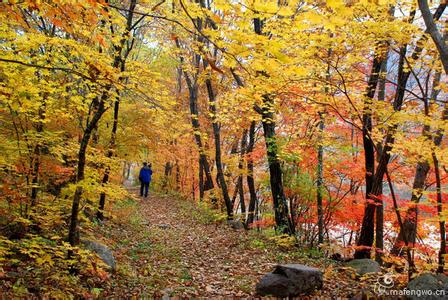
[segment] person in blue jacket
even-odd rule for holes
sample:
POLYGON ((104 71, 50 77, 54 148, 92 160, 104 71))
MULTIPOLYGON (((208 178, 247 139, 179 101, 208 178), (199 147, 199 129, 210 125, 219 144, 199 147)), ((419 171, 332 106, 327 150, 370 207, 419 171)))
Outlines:
POLYGON ((153 172, 151 168, 151 164, 148 165, 146 162, 144 162, 139 174, 139 179, 141 184, 140 191, 140 196, 143 197, 147 197, 148 193, 149 186, 151 181, 152 174, 153 172))

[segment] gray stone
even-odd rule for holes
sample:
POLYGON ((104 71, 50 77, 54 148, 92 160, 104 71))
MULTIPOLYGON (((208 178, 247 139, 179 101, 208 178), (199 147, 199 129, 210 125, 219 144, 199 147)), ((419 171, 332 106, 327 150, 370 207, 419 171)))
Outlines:
POLYGON ((233 220, 227 220, 227 224, 232 227, 232 228, 237 230, 242 229, 244 229, 244 225, 242 221, 239 219, 235 219, 233 220))
POLYGON ((167 229, 170 229, 171 227, 171 225, 167 224, 159 224, 156 226, 160 228, 161 229, 165 229, 163 230, 167 229))
POLYGON ((369 273, 377 273, 381 272, 381 269, 379 264, 375 261, 371 259, 354 259, 347 263, 347 266, 353 268, 359 275, 363 275, 369 273))
POLYGON ((115 259, 111 250, 106 246, 100 243, 93 241, 87 240, 83 240, 82 243, 85 247, 87 249, 97 254, 100 259, 108 266, 111 268, 109 269, 115 270, 116 268, 116 264, 115 259))
POLYGON ((174 290, 170 288, 165 288, 167 289, 162 290, 162 298, 160 299, 164 300, 168 300, 171 299, 171 296, 174 291, 174 290))
POLYGON ((318 269, 298 264, 287 264, 283 265, 277 265, 274 271, 267 274, 257 283, 256 288, 257 295, 264 296, 270 295, 277 297, 292 297, 310 293, 317 289, 321 289, 323 285, 323 273, 318 269))
POLYGON ((418 276, 408 283, 407 290, 414 291, 412 295, 408 296, 408 299, 422 299, 426 300, 439 299, 448 299, 448 276, 441 274, 437 274, 425 273, 418 276), (432 293, 432 295, 428 295, 428 293, 432 293), (445 295, 437 295, 443 293, 445 295))

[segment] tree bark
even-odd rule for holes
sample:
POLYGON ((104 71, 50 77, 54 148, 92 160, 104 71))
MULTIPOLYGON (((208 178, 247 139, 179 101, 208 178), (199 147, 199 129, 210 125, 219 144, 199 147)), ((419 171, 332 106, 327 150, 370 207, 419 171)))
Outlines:
MULTIPOLYGON (((367 114, 367 119, 363 119, 363 139, 370 149, 366 149, 365 143, 365 152, 369 151, 369 164, 366 157, 366 195, 368 202, 365 211, 358 244, 359 248, 355 253, 355 258, 369 258, 374 236, 374 224, 375 206, 382 205, 382 201, 377 196, 381 194, 383 177, 390 157, 389 151, 391 150, 394 142, 394 134, 398 125, 389 126, 385 140, 382 149, 381 157, 375 173, 372 173, 372 178, 367 178, 372 169, 372 158, 370 152, 371 148, 368 142, 371 130, 369 130, 369 115, 370 113, 370 125, 371 123, 371 112, 367 114), (372 197, 369 198, 369 188, 371 191, 372 197)), ((411 72, 408 67, 406 71, 404 67, 407 46, 405 44, 400 50, 400 58, 398 70, 397 90, 394 97, 393 107, 395 111, 400 111, 403 101, 407 82, 411 72)), ((423 50, 421 46, 422 40, 427 39, 423 37, 417 42, 413 53, 411 56, 412 60, 418 60, 423 50)), ((442 14, 447 4, 440 4, 433 17, 436 21, 442 14)), ((372 93, 372 97, 366 97, 366 99, 372 99, 375 92, 375 87, 372 91, 369 83, 368 88, 372 93)), ((409 21, 412 22, 415 15, 415 11, 411 11, 409 21)), ((374 64, 378 69, 381 64, 377 65, 374 60, 374 64)), ((368 104, 364 109, 368 109, 368 104)), ((377 224, 377 226, 382 226, 382 224, 377 224)), ((369 82, 372 77, 372 72, 369 82)))
MULTIPOLYGON (((269 169, 271 190, 273 202, 276 226, 277 230, 287 234, 292 235, 295 233, 295 229, 292 224, 288 210, 287 200, 284 194, 283 186, 282 173, 280 162, 278 158, 278 146, 276 141, 275 124, 275 118, 273 110, 273 101, 270 95, 265 94, 263 97, 263 107, 256 109, 261 115, 267 154, 269 169)), ((263 21, 259 18, 254 18, 254 32, 259 35, 262 35, 263 21)), ((264 76, 268 75, 264 73, 259 71, 259 75, 264 76)))
MULTIPOLYGON (((247 165, 248 173, 246 177, 250 197, 247 218, 245 222, 245 227, 248 228, 253 223, 256 212, 257 202, 257 198, 254 179, 253 175, 254 173, 254 169, 253 160, 251 156, 253 150, 255 145, 255 128, 256 124, 255 121, 252 121, 250 126, 249 133, 249 139, 247 147, 245 151, 247 158, 247 165)), ((240 77, 235 73, 233 69, 230 70, 236 82, 239 87, 243 87, 244 85, 240 77)))
POLYGON ((242 173, 244 168, 244 156, 247 146, 247 130, 244 130, 242 136, 241 140, 240 155, 238 167, 240 173, 238 177, 237 186, 238 192, 239 190, 239 195, 241 206, 241 212, 244 223, 246 226, 246 206, 244 194, 243 175, 242 173))
POLYGON ((434 166, 436 181, 437 210, 439 219, 440 246, 440 249, 438 255, 438 264, 437 273, 443 273, 444 269, 445 261, 444 256, 446 253, 446 231, 444 218, 445 218, 442 214, 443 210, 442 195, 441 179, 438 159, 435 153, 436 152, 432 152, 432 157, 434 166))
MULTIPOLYGON (((375 233, 376 237, 375 242, 375 260, 380 264, 382 264, 382 260, 384 245, 383 239, 384 239, 383 225, 384 223, 384 209, 382 201, 376 208, 376 221, 375 233)), ((386 91, 387 63, 388 65, 388 54, 387 52, 384 60, 383 60, 380 71, 380 75, 378 81, 378 101, 385 101, 386 91)), ((378 143, 376 151, 376 156, 379 161, 382 154, 382 147, 381 143, 378 143)), ((379 193, 382 194, 382 185, 379 193)))
MULTIPOLYGON (((125 65, 126 59, 128 55, 132 48, 127 49, 127 54, 122 55, 122 52, 125 42, 129 36, 130 31, 133 25, 132 23, 133 21, 134 11, 138 0, 131 0, 129 6, 125 31, 122 35, 119 46, 115 47, 115 51, 118 51, 115 55, 116 67, 120 66, 120 71, 123 72, 125 71, 125 65)), ((120 95, 118 94, 114 102, 113 123, 109 145, 109 148, 106 153, 106 158, 111 158, 116 144, 116 138, 118 126, 118 122, 120 101, 120 95)), ((97 219, 103 220, 104 216, 104 209, 105 207, 106 195, 103 191, 100 195, 98 211, 97 212, 97 219)), ((110 174, 110 168, 111 167, 107 166, 104 173, 102 181, 103 186, 107 184, 109 180, 110 174)), ((123 81, 124 77, 119 79, 123 81)))
POLYGON ((202 201, 204 197, 204 169, 201 158, 199 156, 199 175, 198 173, 199 179, 198 178, 199 183, 199 200, 202 201))
POLYGON ((217 122, 216 115, 217 111, 216 106, 216 96, 213 89, 212 83, 210 78, 207 78, 205 82, 206 84, 209 100, 209 109, 213 115, 212 122, 215 144, 215 162, 217 170, 217 176, 222 192, 226 208, 227 216, 228 220, 233 219, 233 209, 232 202, 229 196, 227 186, 224 175, 222 166, 221 155, 220 127, 219 123, 217 122))
MULTIPOLYGON (((391 251, 392 254, 397 255, 402 255, 401 249, 403 246, 403 242, 407 241, 408 245, 404 245, 407 247, 414 247, 416 240, 418 213, 418 204, 420 200, 422 191, 424 190, 426 179, 430 169, 429 161, 422 161, 417 163, 412 192, 411 201, 411 206, 407 209, 403 224, 403 228, 400 229, 398 236, 391 251)), ((436 88, 440 81, 441 75, 438 71, 434 76, 430 101, 435 103, 439 91, 436 88)), ((422 132, 422 136, 427 138, 428 141, 432 139, 430 135, 431 129, 429 125, 424 125, 422 132)), ((425 98, 425 115, 429 116, 430 104, 425 98)), ((437 136, 434 141, 435 146, 439 146, 442 139, 437 136)), ((448 105, 445 105, 445 111, 448 109, 448 105)), ((441 118, 445 119, 445 112, 441 118)))
MULTIPOLYGON (((318 148, 318 154, 317 161, 318 159, 317 168, 317 173, 316 190, 317 192, 316 197, 317 201, 318 233, 318 244, 322 244, 324 241, 324 222, 323 199, 323 146, 320 142, 318 148)), ((321 137, 323 133, 325 125, 324 122, 324 118, 323 113, 319 113, 319 133, 321 137)), ((293 207, 291 204, 291 210, 293 207)), ((291 201, 292 204, 292 198, 291 201)))
MULTIPOLYGON (((370 171, 367 170, 372 170, 374 165, 374 158, 370 152, 374 142, 369 142, 371 129, 371 113, 368 112, 368 103, 365 103, 363 121, 363 136, 365 151, 368 155, 366 154, 366 191, 367 203, 364 215, 358 244, 359 248, 355 253, 355 258, 369 258, 374 238, 374 223, 375 209, 377 205, 382 205, 382 201, 378 197, 382 191, 382 183, 386 168, 390 158, 390 154, 394 141, 394 135, 398 127, 397 125, 388 126, 386 137, 382 147, 382 151, 378 165, 372 177, 368 179, 370 171), (366 108, 368 117, 364 120, 366 108), (369 188, 371 193, 371 197, 369 197, 369 188)), ((397 90, 394 97, 393 106, 394 111, 400 111, 402 106, 406 89, 406 85, 411 73, 410 67, 406 68, 404 66, 406 60, 407 44, 400 49, 400 57, 398 71, 397 90)), ((373 72, 370 79, 367 92, 367 96, 371 93, 371 97, 366 97, 366 99, 373 99, 375 92, 376 85, 370 85, 371 80, 378 82, 378 72, 372 79, 373 72)), ((423 50, 421 46, 421 40, 418 40, 411 56, 412 60, 418 60, 423 50)), ((434 19, 439 19, 447 5, 439 5, 434 15, 434 19)), ((381 64, 376 63, 374 61, 373 65, 380 69, 381 64)), ((415 11, 411 12, 410 22, 412 22, 415 11)), ((382 226, 382 224, 377 224, 377 226, 382 226)))
POLYGON ((248 173, 246 178, 249 191, 250 198, 248 210, 248 214, 246 222, 246 227, 249 227, 253 223, 255 215, 257 203, 257 198, 254 179, 254 169, 253 160, 251 156, 255 143, 255 121, 252 121, 249 131, 249 141, 247 149, 246 154, 248 158, 247 161, 247 165, 248 173))
MULTIPOLYGON (((112 83, 109 83, 104 89, 100 98, 94 114, 92 118, 87 124, 80 142, 80 147, 78 153, 78 160, 76 182, 82 181, 84 177, 86 161, 87 148, 93 131, 96 127, 101 118, 107 109, 105 106, 106 100, 109 98, 112 87, 112 83)), ((79 199, 81 198, 82 190, 81 188, 80 193, 77 201, 77 194, 75 194, 72 205, 71 220, 68 237, 77 234, 77 227, 78 223, 77 220, 79 204, 79 199)), ((122 62, 122 58, 121 53, 125 43, 125 37, 127 33, 123 34, 119 45, 114 47, 115 54, 112 66, 115 69, 119 70, 120 65, 122 62)), ((132 0, 130 6, 134 2, 137 0, 132 0)), ((113 30, 112 25, 110 30, 113 30)))
MULTIPOLYGON (((38 186, 39 182, 39 174, 41 154, 41 145, 39 141, 38 141, 34 148, 33 152, 32 175, 31 201, 30 206, 33 207, 35 206, 37 200, 37 196, 39 188, 38 186)), ((41 134, 44 128, 45 112, 47 94, 44 94, 42 103, 38 111, 38 121, 36 125, 36 133, 41 134)))
POLYGON ((267 156, 269 168, 271 192, 272 193, 274 210, 276 225, 278 231, 291 235, 295 233, 295 230, 292 225, 292 222, 289 217, 288 207, 286 198, 284 194, 283 186, 282 173, 280 162, 278 158, 278 146, 276 141, 275 124, 274 113, 272 112, 273 106, 272 99, 270 99, 268 95, 264 95, 264 102, 262 116, 262 122, 264 131, 264 135, 267 152, 267 156))
MULTIPOLYGON (((435 17, 431 14, 427 0, 418 0, 418 4, 427 29, 426 32, 428 32, 432 39, 435 44, 440 56, 441 61, 446 75, 448 75, 448 46, 446 42, 446 36, 444 37, 439 31, 434 21, 435 17)), ((444 6, 443 9, 447 6, 446 0, 444 3, 439 6, 438 11, 440 8, 440 6, 444 6)))
POLYGON ((364 213, 360 236, 358 242, 359 249, 355 253, 355 258, 365 258, 370 257, 370 247, 373 245, 375 205, 373 203, 369 203, 369 196, 371 193, 374 179, 375 169, 375 157, 374 144, 371 139, 372 125, 372 114, 370 106, 371 106, 379 78, 381 66, 383 62, 382 56, 378 53, 375 54, 366 91, 363 112, 363 141, 365 164, 365 183, 366 181, 365 192, 367 202, 364 213))

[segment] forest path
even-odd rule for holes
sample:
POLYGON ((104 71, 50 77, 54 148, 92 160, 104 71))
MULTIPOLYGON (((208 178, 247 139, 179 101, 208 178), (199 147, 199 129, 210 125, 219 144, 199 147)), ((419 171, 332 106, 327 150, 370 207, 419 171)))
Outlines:
POLYGON ((255 297, 255 285, 264 274, 272 270, 276 263, 300 263, 316 267, 326 271, 324 277, 324 289, 315 294, 327 297, 356 295, 362 287, 349 276, 333 269, 333 263, 310 255, 297 248, 286 250, 280 248, 267 238, 256 231, 235 230, 223 222, 218 221, 212 211, 199 207, 190 201, 174 196, 152 194, 147 198, 138 197, 138 188, 127 187, 134 196, 128 203, 114 209, 117 217, 109 226, 105 226, 98 234, 115 241, 115 245, 111 245, 117 260, 118 270, 113 274, 104 290, 103 296, 127 297, 132 296, 169 299, 192 298, 234 299, 255 297), (335 275, 340 280, 334 281, 335 275))
POLYGON ((258 244, 251 234, 242 229, 236 230, 220 222, 214 222, 218 217, 208 210, 199 209, 192 203, 172 196, 154 195, 144 198, 138 196, 138 188, 128 186, 127 189, 132 192, 137 202, 134 213, 128 212, 127 216, 119 216, 130 209, 123 208, 117 209, 119 228, 112 228, 109 232, 117 243, 113 250, 116 255, 119 269, 114 278, 119 284, 111 288, 111 295, 121 295, 124 288, 134 295, 196 297, 246 297, 254 293, 256 283, 261 276, 273 268, 275 262, 264 244, 258 244), (129 276, 139 279, 130 284, 129 276), (127 270, 120 269, 120 265, 125 266, 127 270))

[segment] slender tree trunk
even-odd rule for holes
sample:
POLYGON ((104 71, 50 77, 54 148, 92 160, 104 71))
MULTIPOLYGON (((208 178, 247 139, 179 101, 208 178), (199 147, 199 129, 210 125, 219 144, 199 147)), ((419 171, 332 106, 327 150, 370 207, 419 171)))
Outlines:
MULTIPOLYGON (((108 159, 112 157, 114 152, 113 149, 115 148, 116 140, 116 134, 118 126, 119 102, 118 96, 114 103, 114 109, 113 124, 111 132, 111 136, 109 145, 109 149, 107 151, 106 156, 108 159)), ((105 192, 101 192, 99 201, 99 205, 97 213, 97 220, 104 220, 104 210, 105 206, 106 196, 105 192)), ((111 167, 107 166, 104 173, 102 181, 102 186, 104 186, 108 183, 110 175, 110 168, 111 167)))
MULTIPOLYGON (((254 179, 253 175, 254 173, 254 169, 253 160, 251 156, 253 150, 255 145, 255 128, 256 124, 255 121, 252 121, 250 126, 249 133, 249 141, 245 152, 248 158, 247 161, 247 165, 248 173, 246 178, 250 197, 248 210, 247 217, 245 223, 245 227, 248 228, 254 222, 254 218, 256 214, 257 198, 254 179)), ((239 87, 243 87, 244 85, 240 77, 235 73, 233 69, 230 70, 236 82, 239 87)), ((241 186, 243 183, 241 180, 241 186)))
MULTIPOLYGON (((375 233, 376 237, 375 242, 375 260, 380 264, 382 264, 382 260, 384 245, 383 241, 384 237, 384 231, 383 233, 384 223, 384 212, 383 201, 378 199, 378 204, 380 204, 376 206, 376 222, 375 233)), ((388 65, 388 53, 382 63, 380 71, 380 75, 378 81, 378 101, 385 101, 386 91, 387 63, 388 65)), ((376 156, 379 161, 382 154, 382 144, 378 142, 376 156)), ((381 194, 383 193, 381 185, 381 190, 378 192, 381 194)))
MULTIPOLYGON (((80 143, 80 147, 78 153, 78 161, 76 182, 82 181, 84 178, 87 149, 93 130, 97 127, 98 123, 106 110, 105 103, 110 96, 110 92, 112 88, 112 84, 108 84, 103 91, 92 119, 88 123, 85 129, 80 143)), ((72 236, 76 234, 78 222, 77 221, 79 202, 82 195, 82 188, 81 190, 78 199, 76 199, 77 194, 76 193, 72 204, 71 221, 68 237, 72 236)), ((122 52, 125 42, 125 38, 129 32, 125 32, 122 37, 118 46, 114 47, 115 54, 112 67, 118 71, 122 60, 121 52, 122 52)), ((132 6, 137 0, 132 0, 130 5, 132 6)), ((113 30, 112 25, 110 30, 113 30)))
POLYGON ((190 110, 191 117, 191 121, 194 132, 195 141, 199 149, 200 156, 199 159, 202 166, 202 171, 205 177, 205 180, 203 184, 203 192, 213 189, 214 187, 210 166, 205 153, 203 143, 201 138, 200 129, 198 106, 198 86, 196 80, 194 83, 189 77, 185 71, 184 73, 187 84, 189 92, 190 110))
POLYGON ((441 175, 440 177, 439 161, 434 151, 432 155, 436 180, 437 204, 437 209, 439 220, 440 244, 440 248, 438 256, 438 264, 437 273, 443 273, 444 269, 445 261, 444 256, 446 253, 446 231, 444 217, 442 213, 443 211, 442 196, 441 175))
POLYGON ((72 209, 71 214, 71 220, 68 238, 68 241, 72 247, 79 243, 77 232, 77 228, 79 205, 83 189, 79 185, 76 189, 73 201, 72 209))
MULTIPOLYGON (((426 32, 429 33, 439 53, 440 57, 446 75, 448 75, 448 46, 446 42, 447 38, 446 32, 443 37, 441 33, 440 33, 433 19, 439 19, 432 15, 429 8, 428 1, 426 0, 418 0, 418 4, 422 14, 426 27, 427 27, 426 32)), ((440 6, 444 6, 443 9, 447 6, 447 2, 442 0, 443 4, 440 4, 438 10, 440 9, 440 6)))
MULTIPOLYGON (((403 223, 399 210, 394 190, 388 171, 386 169, 386 176, 390 190, 391 195, 392 197, 394 209, 396 214, 398 223, 401 230, 403 231, 403 223)), ((411 254, 410 248, 407 247, 406 250, 408 265, 408 280, 411 280, 412 276, 412 275, 415 271, 415 265, 413 261, 413 258, 411 254)), ((405 235, 404 240, 407 246, 408 242, 405 235)))
POLYGON ((223 170, 221 158, 221 151, 220 130, 220 126, 216 119, 217 110, 216 107, 216 98, 210 78, 207 78, 205 82, 206 84, 210 105, 209 106, 210 111, 213 115, 212 122, 215 144, 215 162, 217 169, 217 176, 222 192, 226 208, 227 214, 228 219, 233 219, 233 211, 232 202, 229 196, 227 186, 224 175, 223 170))
MULTIPOLYGON (((84 178, 86 159, 87 147, 91 137, 92 132, 102 116, 106 110, 104 106, 104 102, 108 96, 108 92, 112 86, 108 86, 103 94, 97 110, 85 130, 81 140, 80 147, 78 153, 78 159, 76 183, 82 181, 84 178)), ((82 187, 78 186, 75 193, 72 204, 70 223, 68 237, 69 243, 73 246, 77 244, 78 240, 73 237, 78 236, 78 228, 77 230, 78 223, 78 216, 79 204, 82 194, 82 187)), ((69 251, 69 257, 73 254, 69 251)))
MULTIPOLYGON (((39 140, 34 148, 33 152, 32 175, 31 201, 30 206, 33 207, 35 206, 39 189, 39 172, 41 160, 41 154, 42 146, 39 140)), ((35 127, 38 135, 42 134, 44 130, 44 126, 46 106, 46 102, 48 95, 46 92, 42 95, 43 99, 38 111, 38 119, 37 123, 35 127)))
POLYGON ((241 213, 243 217, 244 225, 246 225, 245 221, 246 219, 246 206, 244 194, 243 175, 242 173, 244 168, 244 156, 247 146, 247 130, 244 130, 242 136, 241 140, 240 155, 238 167, 240 173, 238 177, 237 186, 238 192, 239 190, 239 195, 241 206, 241 213))
POLYGON ((251 156, 255 143, 255 125, 256 127, 255 121, 252 121, 249 131, 249 140, 246 153, 248 158, 247 161, 247 165, 248 173, 246 178, 249 191, 250 198, 248 210, 248 214, 246 222, 246 227, 249 227, 253 223, 256 211, 257 202, 257 198, 254 179, 254 169, 253 160, 251 156))
MULTIPOLYGON (((123 56, 122 52, 124 44, 128 37, 133 24, 132 25, 133 20, 134 12, 137 2, 137 0, 131 0, 129 6, 125 31, 122 35, 121 41, 119 46, 115 47, 115 49, 117 52, 115 55, 116 67, 120 66, 120 71, 123 72, 125 71, 125 62, 127 56, 131 50, 131 48, 127 49, 127 53, 123 56)), ((110 159, 113 155, 116 142, 116 138, 118 126, 118 122, 120 101, 120 96, 119 93, 116 97, 114 104, 113 123, 109 145, 109 148, 106 153, 106 157, 110 159)), ((97 219, 102 220, 104 219, 104 209, 105 207, 106 195, 103 191, 100 195, 98 211, 97 212, 97 219)), ((107 184, 109 180, 110 174, 110 168, 111 167, 107 166, 104 173, 102 181, 103 186, 107 184)), ((123 77, 119 79, 123 82, 123 77)))
MULTIPOLYGON (((323 198, 323 146, 320 142, 318 147, 317 179, 316 186, 317 196, 316 194, 317 201, 318 233, 318 244, 322 244, 324 241, 324 221, 323 198)), ((324 122, 324 118, 323 113, 319 113, 319 133, 321 137, 323 133, 325 125, 324 122)), ((291 210, 293 209, 291 205, 291 210)))
MULTIPOLYGON (((179 163, 177 158, 176 157, 175 167, 176 173, 175 177, 176 181, 176 190, 180 191, 180 168, 179 163)), ((193 181, 194 183, 194 180, 193 181)))
POLYGON ((202 201, 204 197, 204 179, 203 181, 204 173, 204 168, 202 162, 202 161, 199 157, 199 172, 198 177, 199 175, 199 200, 202 201))

